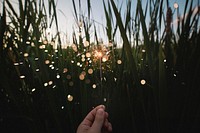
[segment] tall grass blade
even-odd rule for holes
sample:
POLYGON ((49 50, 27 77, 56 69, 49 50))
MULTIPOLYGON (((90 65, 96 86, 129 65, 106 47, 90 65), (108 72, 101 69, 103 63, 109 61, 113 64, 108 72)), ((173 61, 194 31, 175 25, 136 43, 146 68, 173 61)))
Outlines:
POLYGON ((136 73, 137 70, 134 58, 133 57, 131 50, 131 48, 130 44, 126 35, 126 32, 122 22, 121 17, 113 0, 111 0, 111 4, 113 8, 113 10, 115 14, 116 18, 121 34, 122 38, 124 42, 123 43, 125 48, 127 59, 128 57, 128 61, 130 64, 130 68, 129 68, 132 73, 133 74, 136 76, 133 76, 136 81, 138 81, 138 77, 136 73))
POLYGON ((106 28, 108 40, 112 40, 112 25, 110 13, 111 14, 109 11, 109 10, 106 9, 106 5, 104 1, 105 0, 103 0, 104 12, 105 12, 106 20, 106 28))
MULTIPOLYGON (((128 37, 127 37, 125 28, 124 28, 120 14, 118 11, 116 6, 113 0, 110 1, 115 15, 118 25, 123 41, 123 45, 126 53, 126 57, 128 61, 129 66, 128 64, 127 68, 128 66, 128 71, 130 71, 131 75, 132 75, 135 82, 135 86, 136 88, 140 86, 138 85, 139 81, 137 73, 136 63, 133 57, 131 49, 131 46, 128 40, 128 37)), ((135 121, 134 116, 132 113, 131 118, 132 116, 133 130, 136 131, 135 125, 135 121)), ((129 104, 132 105, 132 101, 130 100, 129 99, 129 104)), ((132 111, 130 112, 134 113, 132 111)), ((131 106, 130 108, 132 108, 131 106)))
POLYGON ((3 43, 4 34, 6 29, 6 13, 5 9, 6 11, 5 6, 5 1, 3 1, 3 14, 0 14, 0 62, 3 58, 3 45, 4 41, 3 43))
POLYGON ((88 14, 88 18, 90 21, 90 16, 91 12, 90 14, 91 8, 91 4, 90 0, 87 0, 87 4, 88 14))
POLYGON ((72 0, 73 6, 74 11, 75 15, 76 22, 78 22, 78 17, 77 12, 76 5, 74 0, 72 0))

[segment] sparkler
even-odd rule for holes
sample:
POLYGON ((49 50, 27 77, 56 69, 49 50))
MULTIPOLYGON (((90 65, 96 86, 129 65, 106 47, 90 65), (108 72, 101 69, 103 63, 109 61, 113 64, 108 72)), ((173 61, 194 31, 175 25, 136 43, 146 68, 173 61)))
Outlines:
POLYGON ((105 100, 103 93, 104 95, 103 88, 103 63, 107 61, 108 60, 110 51, 105 46, 101 45, 102 46, 95 47, 94 52, 93 50, 94 61, 97 60, 95 61, 99 61, 99 65, 100 81, 100 101, 104 101, 105 102, 104 98, 105 100))
POLYGON ((99 67, 100 71, 100 96, 101 100, 103 96, 102 81, 103 77, 102 76, 102 58, 103 54, 101 50, 96 50, 94 51, 94 55, 98 60, 99 58, 100 67, 99 65, 100 69, 99 67))

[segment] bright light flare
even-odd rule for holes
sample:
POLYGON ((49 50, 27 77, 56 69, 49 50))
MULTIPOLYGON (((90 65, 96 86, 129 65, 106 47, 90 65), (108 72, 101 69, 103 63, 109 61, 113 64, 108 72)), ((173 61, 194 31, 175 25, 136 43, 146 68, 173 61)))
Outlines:
POLYGON ((103 55, 101 51, 94 50, 96 51, 93 53, 95 53, 94 56, 98 58, 102 58, 103 55))

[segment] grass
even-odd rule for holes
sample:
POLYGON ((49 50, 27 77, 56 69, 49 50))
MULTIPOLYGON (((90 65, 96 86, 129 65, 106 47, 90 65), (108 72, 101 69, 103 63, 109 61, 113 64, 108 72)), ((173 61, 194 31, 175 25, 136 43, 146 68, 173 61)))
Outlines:
POLYGON ((143 7, 141 0, 137 0, 135 10, 132 6, 134 4, 131 0, 123 1, 127 7, 124 13, 114 0, 106 1, 102 0, 106 22, 104 29, 107 36, 108 47, 99 40, 100 36, 97 31, 98 23, 95 22, 91 15, 92 9, 90 0, 87 0, 87 14, 82 14, 82 9, 81 2, 76 3, 76 1, 72 0, 75 19, 79 32, 74 32, 73 44, 63 49, 59 30, 56 6, 56 1, 50 0, 46 5, 44 0, 36 1, 28 0, 26 1, 18 0, 18 11, 14 8, 12 3, 8 0, 4 0, 2 4, 2 13, 0 17, 0 75, 1 73, 0 86, 1 130, 11 131, 16 130, 37 133, 50 132, 75 132, 78 125, 91 108, 99 104, 105 104, 110 115, 110 120, 113 125, 113 132, 158 133, 178 132, 176 133, 195 132, 198 128, 199 120, 199 93, 200 87, 198 83, 199 79, 198 75, 200 62, 199 54, 200 48, 198 44, 200 38, 199 29, 199 1, 185 1, 183 18, 177 7, 173 12, 168 0, 150 0, 143 7), (123 46, 117 49, 117 31, 120 34, 123 41, 123 46), (55 26, 57 31, 55 35, 50 35, 48 29, 55 26), (172 25, 172 18, 177 13, 177 27, 172 25), (150 19, 148 24, 146 19, 150 19), (197 5, 195 9, 193 5, 197 5))

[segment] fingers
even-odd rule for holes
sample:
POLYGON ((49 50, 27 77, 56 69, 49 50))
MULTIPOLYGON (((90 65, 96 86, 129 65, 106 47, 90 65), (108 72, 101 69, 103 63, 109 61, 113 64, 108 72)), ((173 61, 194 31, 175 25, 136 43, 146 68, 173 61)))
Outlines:
POLYGON ((97 129, 97 131, 101 131, 102 130, 106 132, 111 132, 112 130, 112 126, 110 122, 108 120, 108 114, 109 113, 105 112, 105 108, 101 108, 97 109, 97 110, 94 122, 91 128, 93 129, 97 129))
POLYGON ((97 110, 94 122, 91 128, 96 129, 98 130, 96 131, 101 131, 102 128, 104 124, 105 118, 105 111, 101 108, 97 110))
POLYGON ((103 127, 104 130, 110 132, 112 131, 112 126, 110 122, 109 123, 108 119, 105 119, 103 127))
POLYGON ((104 111, 105 110, 105 106, 104 105, 100 105, 96 107, 88 113, 88 114, 82 122, 82 124, 86 125, 91 127, 95 119, 96 114, 98 109, 102 109, 104 111))
POLYGON ((112 126, 110 122, 108 120, 108 114, 109 113, 105 112, 105 107, 104 105, 100 105, 91 110, 79 126, 78 129, 78 131, 83 131, 83 129, 86 130, 90 130, 92 132, 101 133, 101 131, 105 131, 105 133, 113 131, 112 130, 112 126))
POLYGON ((110 132, 112 132, 112 125, 109 121, 107 128, 107 131, 110 132))

